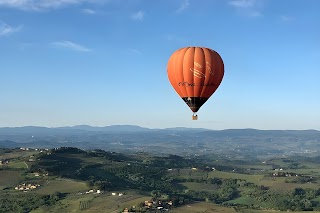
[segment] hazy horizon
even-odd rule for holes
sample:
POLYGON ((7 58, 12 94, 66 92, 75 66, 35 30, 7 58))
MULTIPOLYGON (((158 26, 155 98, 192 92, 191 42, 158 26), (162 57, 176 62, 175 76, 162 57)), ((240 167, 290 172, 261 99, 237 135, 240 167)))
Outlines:
POLYGON ((131 124, 118 124, 112 125, 98 126, 83 124, 77 124, 79 125, 60 126, 43 126, 35 125, 15 126, 4 126, 0 127, 1 128, 16 128, 33 127, 38 128, 36 127, 43 128, 41 127, 48 128, 66 128, 70 127, 70 128, 82 126, 86 126, 95 128, 99 128, 117 126, 129 126, 145 128, 150 129, 164 129, 177 128, 177 129, 181 128, 184 129, 182 128, 190 129, 188 128, 195 129, 203 129, 220 131, 221 130, 249 130, 247 129, 256 130, 266 130, 266 131, 270 130, 289 131, 293 131, 297 130, 298 131, 300 130, 305 131, 303 130, 307 131, 311 130, 311 131, 315 130, 316 131, 320 131, 319 129, 261 129, 248 127, 246 128, 232 128, 220 129, 216 129, 201 127, 196 127, 176 126, 171 126, 158 128, 156 127, 150 127, 137 125, 131 124))

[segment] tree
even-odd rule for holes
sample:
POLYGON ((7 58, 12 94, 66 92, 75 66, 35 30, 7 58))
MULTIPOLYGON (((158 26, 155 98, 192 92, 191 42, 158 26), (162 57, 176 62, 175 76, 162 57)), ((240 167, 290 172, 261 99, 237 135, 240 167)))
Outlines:
POLYGON ((161 191, 159 190, 152 190, 150 194, 151 194, 152 198, 155 199, 161 196, 161 191))

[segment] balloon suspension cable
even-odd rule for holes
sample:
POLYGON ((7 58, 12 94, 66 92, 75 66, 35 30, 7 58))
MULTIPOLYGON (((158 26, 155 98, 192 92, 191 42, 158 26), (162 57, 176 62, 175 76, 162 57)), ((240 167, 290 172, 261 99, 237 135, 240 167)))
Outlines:
POLYGON ((192 116, 192 120, 198 120, 198 116, 195 111, 192 116))

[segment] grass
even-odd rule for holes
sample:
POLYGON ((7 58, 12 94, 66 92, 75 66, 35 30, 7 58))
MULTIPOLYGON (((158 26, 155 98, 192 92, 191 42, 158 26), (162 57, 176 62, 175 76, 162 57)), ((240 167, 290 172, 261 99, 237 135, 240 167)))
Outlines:
POLYGON ((202 178, 206 173, 206 172, 199 170, 184 169, 180 169, 179 173, 178 175, 177 171, 170 172, 170 175, 175 176, 182 178, 202 178))
POLYGON ((265 176, 261 175, 252 175, 229 172, 217 171, 211 171, 213 172, 209 172, 209 178, 214 178, 214 177, 226 179, 226 178, 239 179, 243 179, 249 182, 260 185, 262 185, 259 183, 263 178, 265 176))
POLYGON ((251 197, 240 197, 238 198, 237 198, 233 200, 228 201, 225 203, 235 204, 239 204, 250 205, 248 206, 253 205, 258 205, 264 208, 272 208, 272 207, 269 203, 265 202, 260 202, 255 199, 251 197))
POLYGON ((266 177, 260 180, 258 185, 262 185, 267 186, 273 189, 288 190, 292 190, 292 189, 300 187, 305 189, 307 188, 318 189, 320 186, 318 183, 306 183, 302 184, 298 183, 285 183, 285 177, 278 177, 274 179, 270 177, 266 177))
MULTIPOLYGON (((259 184, 259 181, 265 176, 261 175, 255 175, 243 174, 232 172, 214 171, 208 172, 208 178, 215 178, 213 177, 225 179, 231 178, 234 179, 243 179, 249 182, 256 183, 254 184, 259 184)), ((199 170, 183 169, 184 170, 181 169, 179 175, 175 174, 173 174, 178 176, 176 177, 185 178, 201 178, 206 177, 207 172, 199 170)))
POLYGON ((291 164, 289 162, 285 162, 281 159, 273 159, 271 162, 274 164, 279 166, 280 167, 285 167, 289 165, 287 164, 291 164))
POLYGON ((9 162, 8 166, 7 164, 8 168, 19 169, 28 169, 28 167, 26 163, 24 162, 9 162))
MULTIPOLYGON (((270 177, 264 177, 264 175, 260 174, 253 175, 236 173, 236 172, 211 171, 207 174, 209 178, 215 178, 213 177, 225 179, 231 178, 234 179, 242 179, 257 185, 262 185, 267 186, 273 189, 290 190, 298 187, 305 188, 309 188, 316 189, 320 188, 320 184, 316 183, 307 183, 303 184, 295 183, 285 183, 286 177, 278 177, 274 178, 270 177)), ((201 178, 205 177, 207 172, 199 170, 181 169, 179 175, 175 172, 172 172, 172 176, 183 178, 197 178, 201 179, 201 178)), ((197 190, 197 187, 203 188, 202 186, 195 183, 183 183, 183 185, 193 190, 197 190)), ((292 170, 292 172, 298 171, 300 169, 295 169, 297 170, 292 170)), ((315 173, 318 170, 313 169, 315 173)), ((311 173, 308 169, 307 171, 311 173)), ((272 171, 274 170, 270 170, 270 172, 272 171)))
POLYGON ((272 166, 270 165, 264 164, 260 164, 262 165, 236 165, 240 168, 250 169, 248 168, 250 168, 258 170, 271 170, 272 168, 272 166))
POLYGON ((85 182, 76 181, 68 179, 63 179, 57 180, 59 179, 55 180, 51 180, 45 183, 45 185, 41 186, 36 192, 40 194, 53 194, 54 192, 69 193, 76 193, 80 191, 84 191, 88 190, 88 187, 87 187, 85 182))
POLYGON ((310 168, 306 169, 289 169, 281 171, 283 172, 290 172, 300 174, 307 174, 313 176, 311 175, 316 176, 320 176, 320 168, 310 168))
MULTIPOLYGON (((282 212, 286 212, 288 211, 284 211, 268 210, 256 210, 250 209, 246 209, 241 212, 246 213, 275 213, 282 212)), ((294 213, 305 213, 308 211, 294 211, 294 213)))
POLYGON ((19 171, 3 170, 1 170, 0 173, 0 188, 11 187, 13 187, 19 183, 22 179, 22 177, 19 171))
POLYGON ((132 206, 136 206, 140 203, 145 201, 146 200, 150 200, 150 196, 144 196, 136 194, 132 193, 134 194, 129 193, 120 197, 118 196, 112 196, 108 195, 106 196, 102 196, 97 199, 93 200, 92 204, 92 208, 88 209, 92 212, 98 213, 99 212, 119 212, 119 210, 121 210, 125 208, 129 208, 132 206))
POLYGON ((247 197, 241 197, 237 198, 233 200, 228 201, 225 203, 231 203, 239 204, 252 205, 250 204, 260 205, 260 202, 254 199, 255 198, 247 197))
POLYGON ((173 209, 169 212, 176 213, 219 213, 235 213, 236 211, 232 208, 222 207, 214 204, 212 203, 201 202, 197 203, 194 203, 186 205, 176 208, 173 209))
POLYGON ((186 186, 188 189, 198 191, 212 191, 217 189, 217 187, 216 186, 212 184, 200 183, 188 182, 184 182, 186 183, 182 183, 182 185, 186 186))
POLYGON ((50 208, 41 207, 30 212, 31 213, 53 213, 55 212, 60 213, 77 212, 79 209, 79 202, 85 199, 74 199, 73 196, 71 197, 69 197, 61 201, 57 204, 53 206, 48 207, 50 208))
POLYGON ((54 206, 52 206, 48 209, 40 208, 31 212, 32 213, 59 213, 80 212, 100 213, 101 212, 116 213, 120 212, 124 208, 133 206, 145 201, 150 199, 150 197, 137 194, 136 192, 126 191, 124 195, 120 197, 118 196, 112 196, 110 192, 99 195, 90 194, 78 195, 73 195, 67 196, 67 198, 58 203, 54 206), (88 209, 80 211, 79 206, 81 201, 86 201, 90 203, 88 209))
MULTIPOLYGON (((171 209, 173 210, 169 212, 176 213, 215 213, 219 212, 224 213, 233 213, 237 212, 232 208, 229 208, 216 205, 212 203, 201 202, 199 203, 195 203, 187 205, 182 206, 177 208, 171 209)), ((249 209, 245 209, 241 212, 248 213, 267 213, 282 212, 286 212, 288 211, 284 211, 264 210, 259 210, 249 209)), ((307 213, 304 211, 300 211, 296 212, 295 210, 295 213, 307 213)))
POLYGON ((0 154, 0 159, 8 159, 19 158, 23 158, 28 157, 32 155, 37 154, 40 152, 38 151, 32 150, 26 151, 22 150, 18 149, 20 150, 12 150, 11 152, 0 154))
POLYGON ((316 189, 320 187, 320 184, 316 183, 307 183, 303 184, 295 183, 285 183, 285 177, 277 177, 274 179, 270 177, 265 177, 262 175, 251 175, 235 173, 218 171, 214 171, 209 173, 209 177, 228 178, 243 179, 249 182, 251 182, 257 185, 262 185, 267 186, 274 189, 288 190, 293 189, 298 187, 305 188, 309 188, 316 189))

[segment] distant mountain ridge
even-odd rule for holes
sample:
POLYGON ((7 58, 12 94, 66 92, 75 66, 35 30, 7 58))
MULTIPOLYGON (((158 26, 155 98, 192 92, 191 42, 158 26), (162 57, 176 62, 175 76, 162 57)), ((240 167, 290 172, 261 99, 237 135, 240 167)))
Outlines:
POLYGON ((18 134, 21 133, 33 133, 31 132, 40 133, 54 133, 70 131, 74 132, 81 131, 108 132, 135 132, 158 131, 191 131, 189 130, 198 131, 210 131, 210 129, 199 128, 195 128, 179 127, 159 129, 155 129, 133 125, 113 125, 101 127, 92 126, 88 125, 77 125, 75 126, 53 127, 32 126, 14 127, 0 127, 0 134, 5 133, 14 133, 18 134))
POLYGON ((176 127, 159 129, 160 128, 151 128, 143 127, 136 125, 113 125, 100 127, 96 126, 84 125, 77 125, 73 126, 51 127, 33 126, 11 127, 0 127, 0 134, 18 134, 41 133, 63 133, 70 132, 74 133, 97 132, 113 132, 115 133, 120 132, 124 133, 126 132, 130 133, 139 132, 168 132, 172 131, 177 132, 192 131, 203 132, 208 134, 212 134, 225 135, 225 134, 242 136, 247 135, 265 135, 274 134, 278 135, 287 134, 320 134, 320 131, 311 129, 309 130, 262 130, 249 128, 241 129, 233 129, 215 130, 203 128, 176 127))
POLYGON ((124 132, 141 131, 147 131, 152 129, 150 129, 145 127, 141 127, 136 125, 113 125, 101 127, 96 127, 88 125, 75 125, 77 126, 65 127, 57 127, 60 129, 73 129, 89 131, 115 131, 120 132, 118 131, 124 132))
POLYGON ((23 127, 6 127, 0 128, 0 147, 15 148, 13 147, 47 148, 62 147, 75 147, 83 149, 101 149, 121 152, 125 151, 132 152, 142 151, 163 154, 182 154, 186 155, 215 153, 235 155, 266 156, 273 155, 290 155, 298 153, 320 153, 320 131, 316 130, 269 130, 247 129, 235 129, 215 130, 200 128, 190 128, 182 127, 159 129, 155 129, 131 125, 114 125, 102 127, 95 127, 87 125, 76 125, 78 126, 56 127, 52 128, 44 127, 27 126, 23 127))
POLYGON ((132 132, 143 131, 147 131, 151 130, 151 129, 133 125, 114 125, 102 127, 97 127, 86 125, 77 125, 75 126, 53 127, 30 126, 16 127, 4 127, 0 128, 0 134, 5 133, 15 133, 17 134, 22 133, 20 134, 27 133, 56 133, 71 132, 75 133, 76 132, 97 131, 112 132, 132 132))

